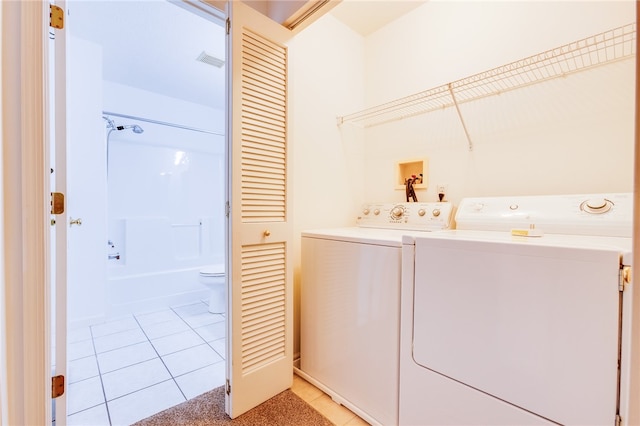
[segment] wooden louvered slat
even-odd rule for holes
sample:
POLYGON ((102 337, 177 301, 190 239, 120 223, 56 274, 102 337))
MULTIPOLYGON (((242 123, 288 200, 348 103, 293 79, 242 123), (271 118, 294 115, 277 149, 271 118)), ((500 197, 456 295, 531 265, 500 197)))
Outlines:
POLYGON ((258 84, 254 84, 249 78, 247 84, 243 91, 243 92, 249 96, 254 96, 260 99, 268 100, 273 103, 280 103, 284 104, 285 100, 285 93, 275 93, 269 90, 268 88, 258 84))
POLYGON ((285 135, 284 128, 264 121, 258 120, 253 117, 244 117, 247 130, 252 130, 262 135, 269 135, 277 137, 284 138, 285 135))
POLYGON ((274 104, 268 100, 270 99, 265 100, 260 97, 255 96, 251 99, 247 99, 241 106, 241 108, 253 108, 264 111, 268 112, 284 119, 286 119, 285 112, 282 107, 279 103, 274 104))
POLYGON ((248 83, 256 85, 264 86, 269 89, 273 93, 282 94, 286 93, 286 85, 285 85, 281 75, 275 74, 268 68, 254 61, 249 58, 245 58, 244 65, 243 75, 245 75, 248 83))
POLYGON ((273 66, 274 72, 281 73, 286 61, 286 56, 280 46, 273 46, 271 45, 263 39, 252 38, 250 34, 244 39, 243 47, 245 56, 254 56, 258 58, 266 64, 273 66))
POLYGON ((250 148, 245 148, 243 153, 247 158, 254 159, 262 157, 267 157, 263 159, 271 163, 285 164, 286 160, 282 154, 277 152, 262 150, 253 150, 250 148))
POLYGON ((286 89, 286 53, 283 48, 250 32, 245 32, 243 38, 243 63, 241 76, 243 83, 243 100, 241 108, 243 126, 242 131, 243 154, 241 163, 243 196, 241 204, 243 221, 257 222, 263 219, 269 221, 280 216, 285 221, 286 205, 285 181, 286 163, 286 123, 285 119, 286 89), (269 197, 255 197, 244 192, 250 188, 264 193, 269 197))
POLYGON ((250 163, 242 163, 242 164, 246 170, 247 180, 264 179, 269 182, 282 181, 285 175, 284 170, 271 167, 268 167, 265 163, 264 167, 258 167, 250 163))
POLYGON ((259 51, 260 45, 254 43, 248 42, 244 44, 245 50, 244 58, 253 58, 264 66, 269 68, 273 74, 281 76, 282 72, 281 68, 286 60, 287 59, 270 51, 259 51))
POLYGON ((260 181, 261 182, 248 182, 242 187, 246 190, 246 194, 243 195, 243 199, 248 201, 254 199, 254 200, 263 199, 256 195, 268 195, 273 196, 268 199, 272 200, 276 196, 282 199, 284 191, 284 184, 280 183, 272 183, 260 181), (256 194, 256 191, 259 191, 259 194, 256 194))
POLYGON ((246 125, 255 125, 260 128, 266 127, 272 130, 275 130, 277 135, 278 134, 282 135, 283 124, 282 120, 273 119, 264 115, 259 114, 254 111, 243 111, 243 116, 248 120, 246 125))
POLYGON ((241 112, 244 117, 248 116, 252 114, 258 117, 264 116, 268 116, 274 119, 282 125, 284 124, 283 117, 279 117, 277 110, 271 110, 264 108, 261 102, 263 100, 257 96, 261 93, 257 91, 254 91, 250 94, 254 95, 253 102, 243 104, 241 112))
POLYGON ((284 200, 284 196, 286 195, 285 182, 281 179, 274 179, 270 180, 257 176, 250 178, 248 177, 242 184, 242 188, 247 190, 247 196, 251 196, 253 194, 260 194, 279 195, 284 200))
POLYGON ((277 147, 285 147, 285 139, 281 137, 273 138, 275 137, 266 137, 261 133, 255 131, 251 129, 243 129, 242 137, 244 141, 245 140, 254 142, 261 141, 266 145, 277 147))
POLYGON ((276 110, 270 110, 266 108, 262 108, 260 104, 254 104, 252 105, 244 105, 242 109, 243 114, 253 114, 260 117, 264 117, 269 119, 280 123, 284 123, 285 116, 278 114, 276 110))
POLYGON ((260 327, 269 325, 274 324, 281 324, 282 319, 282 314, 278 309, 278 311, 271 313, 264 314, 263 316, 253 318, 252 320, 248 320, 244 323, 246 332, 251 332, 255 329, 260 329, 260 327))
POLYGON ((274 163, 280 165, 286 163, 286 157, 281 153, 271 150, 247 148, 246 150, 243 150, 243 161, 247 164, 259 164, 261 161, 267 164, 274 163), (264 155, 267 158, 263 158, 264 155))
POLYGON ((284 313, 286 296, 285 257, 286 252, 284 243, 256 245, 243 247, 242 254, 242 326, 242 371, 246 373, 284 355, 285 343, 285 317, 284 313))
POLYGON ((248 101, 243 103, 243 106, 246 106, 254 104, 262 105, 269 104, 276 108, 285 108, 285 103, 282 99, 272 98, 254 90, 245 89, 242 94, 248 97, 248 101))
POLYGON ((249 41, 244 44, 245 50, 245 57, 252 57, 257 59, 264 65, 271 68, 273 73, 278 74, 282 73, 281 69, 283 65, 286 60, 286 58, 277 54, 272 51, 268 51, 260 50, 260 44, 249 41))

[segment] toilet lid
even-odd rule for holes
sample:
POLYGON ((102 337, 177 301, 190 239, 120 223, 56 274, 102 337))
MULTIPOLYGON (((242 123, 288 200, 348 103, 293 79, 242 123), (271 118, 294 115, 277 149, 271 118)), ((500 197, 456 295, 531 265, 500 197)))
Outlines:
POLYGON ((200 275, 203 276, 223 276, 225 275, 225 271, 224 264, 218 264, 214 265, 211 265, 203 267, 200 271, 200 275))

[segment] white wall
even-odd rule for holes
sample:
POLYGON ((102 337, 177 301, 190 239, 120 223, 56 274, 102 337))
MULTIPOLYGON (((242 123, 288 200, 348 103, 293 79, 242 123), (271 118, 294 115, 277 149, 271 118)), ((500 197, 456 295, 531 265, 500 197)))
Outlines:
POLYGON ((71 37, 69 41, 67 88, 67 179, 66 208, 69 219, 82 219, 82 225, 61 224, 68 227, 67 274, 67 318, 70 327, 98 322, 104 319, 105 311, 106 277, 106 223, 107 202, 104 122, 101 117, 102 97, 102 49, 98 44, 71 37))
MULTIPOLYGON (((296 36, 290 47, 290 143, 292 156, 289 162, 293 178, 291 192, 294 205, 294 251, 296 255, 294 273, 295 290, 294 301, 294 328, 298 331, 299 317, 299 274, 300 232, 305 229, 323 227, 349 226, 354 224, 357 207, 364 201, 363 160, 362 141, 357 138, 358 131, 350 128, 339 128, 336 124, 336 116, 363 107, 364 91, 363 73, 364 57, 364 40, 330 15, 325 15, 296 36)), ((295 331, 294 354, 299 352, 299 335, 295 331)))
POLYGON ((109 81, 104 81, 103 86, 104 93, 103 104, 104 111, 151 119, 224 134, 225 130, 225 110, 219 110, 144 90, 109 81))
MULTIPOLYGON (((414 158, 429 157, 429 189, 416 191, 419 201, 437 200, 435 184, 448 184, 448 199, 456 203, 463 197, 482 196, 608 192, 631 192, 633 187, 633 126, 635 65, 633 59, 622 62, 489 98, 461 105, 461 110, 473 142, 473 151, 469 151, 463 130, 454 108, 368 128, 366 132, 366 198, 373 201, 404 201, 404 191, 393 189, 396 178, 396 162, 414 158)), ((635 2, 479 2, 431 1, 366 38, 366 94, 368 107, 374 105, 438 86, 635 21, 635 2)))

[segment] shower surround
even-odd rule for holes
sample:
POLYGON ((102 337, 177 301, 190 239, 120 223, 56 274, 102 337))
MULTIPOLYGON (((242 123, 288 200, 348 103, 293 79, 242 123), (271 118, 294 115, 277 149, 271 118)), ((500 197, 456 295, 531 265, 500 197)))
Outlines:
POLYGON ((107 316, 114 316, 155 309, 206 298, 208 293, 198 280, 199 269, 206 265, 224 262, 224 138, 220 135, 145 122, 120 119, 115 122, 144 128, 144 133, 112 132, 108 142, 108 196, 107 283, 107 316))

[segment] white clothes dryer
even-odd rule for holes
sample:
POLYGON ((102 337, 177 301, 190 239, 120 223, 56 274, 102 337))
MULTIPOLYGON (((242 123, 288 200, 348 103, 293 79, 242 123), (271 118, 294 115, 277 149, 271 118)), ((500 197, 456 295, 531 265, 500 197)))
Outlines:
POLYGON ((626 397, 631 289, 627 282, 631 259, 632 194, 591 195, 477 198, 462 200, 456 215, 457 230, 404 239, 403 264, 400 397, 399 424, 406 425, 525 425, 541 424, 592 425, 619 424, 628 406, 626 397))
POLYGON ((449 228, 453 207, 449 202, 431 203, 370 204, 364 206, 355 227, 309 230, 302 233, 301 286, 301 353, 299 374, 371 424, 396 425, 398 420, 400 298, 402 235, 416 236, 449 228))

